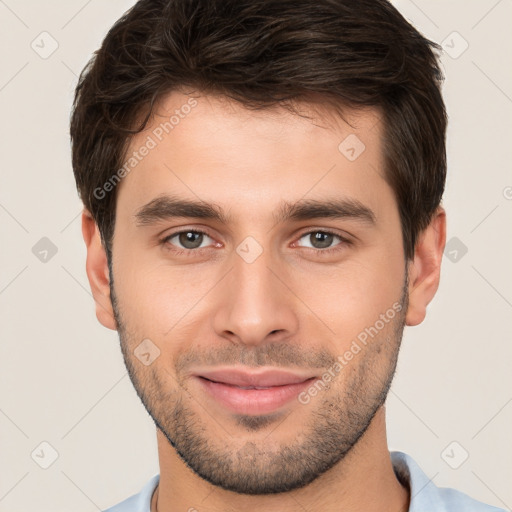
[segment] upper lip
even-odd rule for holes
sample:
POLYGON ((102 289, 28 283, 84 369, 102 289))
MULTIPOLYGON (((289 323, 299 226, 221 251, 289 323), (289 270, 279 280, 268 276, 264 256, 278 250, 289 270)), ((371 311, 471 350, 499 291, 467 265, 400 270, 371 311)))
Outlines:
POLYGON ((198 372, 194 375, 213 381, 238 386, 251 386, 266 387, 286 385, 301 383, 314 377, 314 375, 294 372, 288 370, 276 369, 269 369, 251 372, 232 368, 225 368, 198 372))

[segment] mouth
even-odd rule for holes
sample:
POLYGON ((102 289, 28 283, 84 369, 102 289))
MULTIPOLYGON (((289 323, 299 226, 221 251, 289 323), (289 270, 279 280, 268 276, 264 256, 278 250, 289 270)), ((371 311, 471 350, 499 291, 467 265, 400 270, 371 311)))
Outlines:
POLYGON ((277 411, 294 400, 298 403, 297 396, 314 381, 316 377, 299 380, 296 377, 293 382, 274 385, 262 385, 242 383, 224 382, 201 376, 195 376, 203 392, 224 408, 231 412, 248 415, 257 415, 268 414, 277 411))
POLYGON ((277 387, 275 386, 240 386, 232 384, 216 381, 204 378, 206 379, 204 380, 209 380, 210 382, 214 382, 218 384, 222 384, 240 389, 270 389, 273 387, 277 387))

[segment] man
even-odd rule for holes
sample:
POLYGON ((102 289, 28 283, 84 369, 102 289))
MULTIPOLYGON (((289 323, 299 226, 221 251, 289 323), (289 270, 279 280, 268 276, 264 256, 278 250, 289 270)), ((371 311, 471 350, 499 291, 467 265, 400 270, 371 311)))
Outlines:
POLYGON ((82 229, 87 249, 87 271, 100 323, 118 332, 125 363, 139 397, 156 424, 160 470, 139 493, 108 511, 376 511, 498 511, 457 491, 436 488, 410 456, 387 448, 384 403, 394 375, 404 326, 421 324, 438 286, 446 229, 445 210, 440 206, 446 174, 446 114, 440 91, 441 74, 434 51, 439 47, 423 37, 385 0, 208 0, 141 0, 114 25, 79 80, 71 123, 74 174, 84 206, 82 229))

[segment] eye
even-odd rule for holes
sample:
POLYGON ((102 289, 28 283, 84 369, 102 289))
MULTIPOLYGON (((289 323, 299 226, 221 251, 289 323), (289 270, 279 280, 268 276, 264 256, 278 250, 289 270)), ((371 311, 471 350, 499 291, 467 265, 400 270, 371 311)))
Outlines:
POLYGON ((162 240, 163 245, 168 243, 177 247, 177 251, 180 252, 184 249, 188 251, 205 247, 210 244, 202 245, 209 238, 210 243, 214 240, 205 233, 205 232, 197 230, 185 230, 176 232, 169 235, 162 240))
MULTIPOLYGON (((161 243, 169 250, 178 255, 192 255, 209 246, 216 243, 206 232, 194 229, 186 229, 172 233, 161 240, 161 243)), ((326 254, 340 250, 346 246, 352 244, 350 240, 336 233, 324 229, 311 231, 302 234, 298 241, 292 245, 308 248, 318 254, 326 254), (339 243, 333 244, 337 238, 339 243), (306 242, 301 243, 302 239, 306 242)), ((222 247, 222 244, 217 245, 222 247)))
POLYGON ((320 252, 328 252, 332 250, 337 250, 338 245, 346 245, 350 244, 350 241, 343 237, 333 232, 326 230, 315 230, 304 234, 300 237, 299 242, 304 239, 306 242, 305 246, 299 243, 298 245, 308 247, 320 252), (336 239, 340 240, 340 243, 332 245, 335 240, 336 239))

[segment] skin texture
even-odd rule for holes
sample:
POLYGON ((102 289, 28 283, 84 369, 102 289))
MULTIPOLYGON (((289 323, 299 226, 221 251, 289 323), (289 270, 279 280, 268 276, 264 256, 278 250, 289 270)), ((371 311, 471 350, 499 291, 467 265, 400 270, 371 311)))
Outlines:
POLYGON ((428 227, 419 236, 413 261, 405 262, 399 214, 393 192, 383 177, 380 115, 375 109, 344 112, 349 125, 318 104, 301 105, 313 120, 294 115, 280 107, 253 112, 234 102, 211 95, 196 96, 197 105, 158 141, 152 131, 190 100, 187 94, 174 91, 159 104, 158 113, 146 130, 131 141, 129 153, 141 147, 150 135, 158 143, 119 184, 111 273, 95 222, 85 210, 81 225, 87 248, 87 273, 95 301, 98 320, 107 328, 118 330, 125 362, 136 391, 157 425, 161 483, 153 496, 152 511, 202 510, 291 511, 406 511, 410 500, 408 489, 400 484, 393 471, 387 446, 384 402, 394 374, 404 325, 417 325, 424 319, 427 306, 437 290, 445 238, 445 211, 440 207, 428 227), (366 329, 378 325, 378 331, 308 403, 293 400, 270 415, 235 414, 204 393, 193 374, 199 367, 236 366, 247 368, 272 367, 309 371, 320 378, 366 329), (275 221, 274 215, 282 201, 341 199, 355 200, 374 211, 375 223, 351 217, 275 221), (162 194, 219 205, 229 217, 228 222, 186 217, 169 218, 138 227, 135 215, 143 206, 162 194), (337 147, 351 133, 366 145, 360 156, 351 162, 337 147), (135 357, 138 345, 147 338, 160 352, 148 366, 135 357), (166 238, 181 230, 206 232, 193 247, 183 235, 166 238), (261 252, 250 264, 236 249, 251 236, 250 253, 261 252), (332 230, 336 235, 315 242, 314 234, 332 230))

